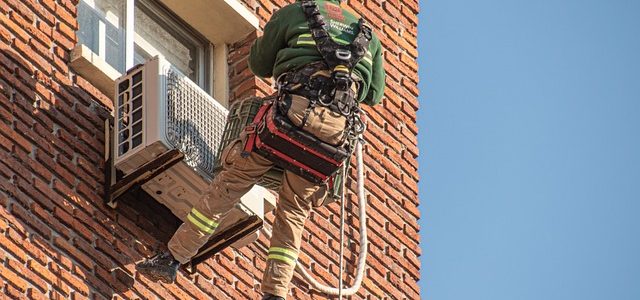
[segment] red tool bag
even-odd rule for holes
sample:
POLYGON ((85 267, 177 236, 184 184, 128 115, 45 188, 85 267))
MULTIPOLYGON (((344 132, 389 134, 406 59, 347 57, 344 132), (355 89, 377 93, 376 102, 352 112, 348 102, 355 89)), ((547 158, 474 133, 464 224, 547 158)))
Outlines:
MULTIPOLYGON (((292 172, 310 181, 318 184, 325 183, 328 179, 333 178, 351 153, 348 148, 348 143, 342 146, 336 146, 326 143, 291 123, 287 116, 281 113, 276 105, 269 101, 264 103, 256 115, 252 124, 247 129, 248 137, 244 151, 246 155, 253 151, 272 161, 275 165, 292 172)), ((328 184, 332 185, 333 180, 328 184)))

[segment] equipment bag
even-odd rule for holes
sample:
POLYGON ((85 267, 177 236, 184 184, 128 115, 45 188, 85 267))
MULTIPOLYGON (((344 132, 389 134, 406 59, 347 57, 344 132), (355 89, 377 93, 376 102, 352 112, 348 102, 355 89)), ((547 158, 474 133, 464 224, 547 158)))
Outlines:
MULTIPOLYGON (((326 143, 315 136, 302 130, 293 124, 286 115, 282 114, 273 102, 265 102, 254 119, 254 123, 247 128, 249 134, 244 151, 246 155, 253 151, 272 161, 275 165, 292 172, 314 183, 321 184, 335 177, 337 172, 342 166, 351 153, 347 145, 336 146, 326 143)), ((333 180, 329 181, 329 187, 332 188, 333 180)))

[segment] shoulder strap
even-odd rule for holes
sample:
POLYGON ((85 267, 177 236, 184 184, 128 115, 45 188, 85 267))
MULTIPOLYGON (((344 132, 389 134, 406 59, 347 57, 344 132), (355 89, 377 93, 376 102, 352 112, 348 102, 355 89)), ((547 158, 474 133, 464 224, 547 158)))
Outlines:
POLYGON ((316 2, 312 0, 302 0, 301 4, 309 25, 312 37, 314 38, 318 50, 330 68, 335 72, 350 73, 360 60, 366 55, 369 44, 372 38, 372 31, 370 26, 368 26, 362 18, 359 21, 359 31, 354 40, 350 45, 343 45, 338 43, 333 40, 326 29, 326 24, 324 18, 320 12, 316 2))

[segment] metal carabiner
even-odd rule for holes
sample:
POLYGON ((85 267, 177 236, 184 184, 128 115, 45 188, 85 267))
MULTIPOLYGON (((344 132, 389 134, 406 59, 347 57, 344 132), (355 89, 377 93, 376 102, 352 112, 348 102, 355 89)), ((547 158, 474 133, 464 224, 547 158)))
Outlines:
POLYGON ((320 89, 319 88, 317 97, 320 105, 326 107, 330 105, 333 103, 335 95, 335 90, 332 92, 330 96, 324 95, 322 94, 322 90, 320 89), (327 99, 328 99, 328 101, 324 100, 327 99))

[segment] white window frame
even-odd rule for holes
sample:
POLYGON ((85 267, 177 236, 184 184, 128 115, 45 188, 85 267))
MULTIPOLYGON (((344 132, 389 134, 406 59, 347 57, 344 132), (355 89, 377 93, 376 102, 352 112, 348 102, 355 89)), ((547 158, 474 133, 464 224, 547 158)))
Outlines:
MULTIPOLYGON (((207 55, 210 55, 207 78, 208 86, 207 92, 223 105, 227 106, 229 98, 229 82, 228 45, 238 42, 252 32, 259 29, 259 20, 255 13, 238 0, 154 0, 165 6, 166 9, 174 14, 210 42, 210 48, 207 55)), ((111 99, 114 92, 114 81, 122 74, 106 62, 104 51, 101 56, 94 52, 87 46, 79 42, 71 52, 70 65, 75 72, 90 82, 111 99)), ((124 23, 125 31, 124 59, 125 69, 131 68, 134 64, 135 38, 134 21, 136 0, 120 0, 125 3, 124 13, 127 18, 124 23)), ((92 0, 80 0, 89 3, 92 0)))

